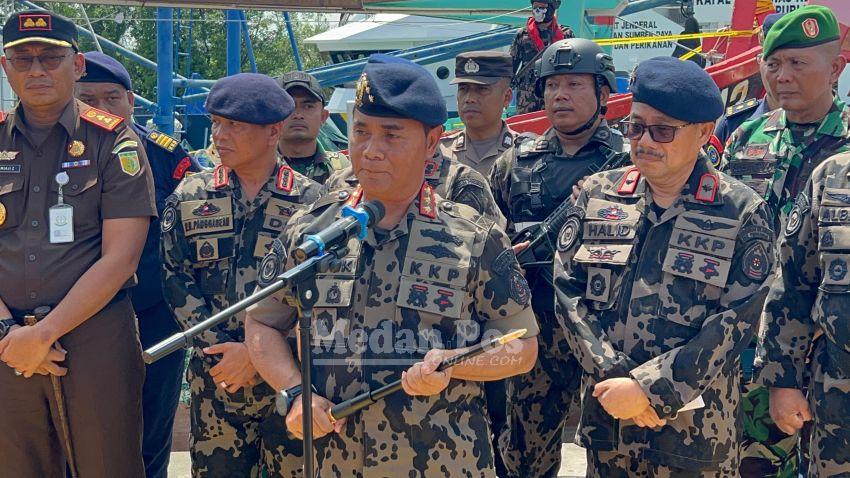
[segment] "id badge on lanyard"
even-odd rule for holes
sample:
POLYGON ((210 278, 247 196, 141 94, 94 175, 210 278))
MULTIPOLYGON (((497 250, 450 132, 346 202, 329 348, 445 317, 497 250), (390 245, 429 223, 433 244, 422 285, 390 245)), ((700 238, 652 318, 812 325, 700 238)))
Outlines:
POLYGON ((70 179, 68 175, 65 171, 61 171, 56 175, 55 179, 58 185, 58 200, 57 204, 49 208, 49 236, 51 244, 69 243, 74 241, 73 214, 73 206, 64 203, 63 187, 68 184, 70 179))

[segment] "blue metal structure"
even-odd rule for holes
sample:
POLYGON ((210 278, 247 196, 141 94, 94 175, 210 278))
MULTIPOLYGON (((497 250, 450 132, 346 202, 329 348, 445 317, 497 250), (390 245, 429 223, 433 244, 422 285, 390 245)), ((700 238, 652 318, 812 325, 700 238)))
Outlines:
POLYGON ((241 18, 239 10, 226 10, 226 71, 228 76, 241 72, 241 18))
POLYGON ((251 39, 249 32, 248 24, 245 12, 240 10, 239 12, 240 18, 241 31, 245 42, 247 57, 248 55, 249 64, 252 72, 256 74, 257 70, 256 59, 255 59, 253 47, 251 39))
POLYGON ((174 125, 173 69, 174 50, 173 45, 173 9, 169 7, 158 7, 157 12, 157 58, 159 62, 157 73, 157 101, 158 107, 154 118, 154 122, 159 130, 166 134, 173 135, 174 125))
POLYGON ((284 20, 288 35, 297 69, 299 71, 303 71, 303 66, 300 55, 293 29, 291 24, 291 20, 289 12, 283 12, 284 20))

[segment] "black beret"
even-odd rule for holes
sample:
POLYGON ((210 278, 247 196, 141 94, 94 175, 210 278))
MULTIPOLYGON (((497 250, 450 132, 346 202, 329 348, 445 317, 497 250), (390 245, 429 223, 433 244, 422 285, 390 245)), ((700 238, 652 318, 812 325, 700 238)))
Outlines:
POLYGON ((67 18, 45 10, 28 10, 11 14, 3 27, 3 49, 30 42, 39 42, 57 46, 68 47, 78 50, 78 36, 76 26, 67 18))
POLYGON ((459 54, 456 58, 455 79, 451 81, 451 84, 465 83, 492 85, 504 78, 511 78, 513 75, 513 68, 512 57, 507 53, 492 51, 473 51, 459 54))
POLYGON ((231 120, 253 124, 264 125, 277 123, 286 119, 293 111, 295 107, 293 99, 273 78, 262 74, 250 73, 242 73, 219 79, 210 90, 206 99, 205 108, 209 114, 223 117, 231 120))
POLYGON ((448 118, 445 101, 433 76, 424 68, 408 60, 382 54, 373 54, 369 58, 362 74, 357 83, 355 109, 370 116, 404 118, 416 120, 428 126, 442 125, 448 118))
POLYGON ((77 82, 106 83, 115 83, 121 85, 128 90, 132 90, 132 82, 128 71, 119 61, 105 54, 95 51, 84 53, 86 64, 86 73, 77 82))
POLYGON ((671 57, 655 57, 639 63, 632 74, 629 88, 633 96, 632 101, 646 104, 673 118, 693 123, 713 122, 723 114, 724 106, 720 90, 707 72, 691 61, 684 61, 671 57))

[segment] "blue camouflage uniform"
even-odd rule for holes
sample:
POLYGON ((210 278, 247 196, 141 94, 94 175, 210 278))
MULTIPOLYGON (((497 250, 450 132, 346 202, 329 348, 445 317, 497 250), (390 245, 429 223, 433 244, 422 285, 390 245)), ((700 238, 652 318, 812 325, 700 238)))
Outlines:
MULTIPOLYGON (((142 399, 144 424, 142 451, 147 478, 166 477, 172 442, 172 430, 181 387, 185 351, 181 351, 147 366, 142 399)), ((163 266, 159 255, 160 239, 159 219, 155 218, 149 228, 146 241, 137 270, 138 285, 131 289, 131 298, 137 317, 140 341, 143 348, 147 348, 179 331, 178 325, 164 300, 160 275, 163 266)), ((154 179, 157 212, 161 215, 165 206, 165 201, 187 173, 201 171, 198 163, 187 154, 175 138, 131 122, 131 128, 140 139, 147 155, 154 179)), ((87 52, 86 56, 86 74, 78 81, 97 83, 114 83, 132 91, 132 83, 128 72, 121 63, 105 54, 97 52, 87 52)))

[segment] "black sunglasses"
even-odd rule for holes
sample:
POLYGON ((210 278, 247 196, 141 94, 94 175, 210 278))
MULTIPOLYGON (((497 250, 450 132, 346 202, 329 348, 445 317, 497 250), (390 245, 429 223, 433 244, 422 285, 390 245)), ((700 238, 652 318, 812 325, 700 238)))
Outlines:
POLYGON ((680 129, 696 123, 687 123, 679 126, 665 125, 649 125, 628 121, 620 122, 622 132, 625 137, 631 140, 640 140, 647 129, 653 141, 660 143, 671 143, 675 138, 676 132, 680 129))

